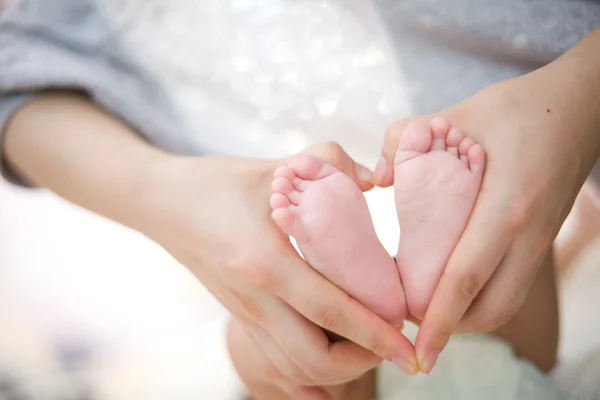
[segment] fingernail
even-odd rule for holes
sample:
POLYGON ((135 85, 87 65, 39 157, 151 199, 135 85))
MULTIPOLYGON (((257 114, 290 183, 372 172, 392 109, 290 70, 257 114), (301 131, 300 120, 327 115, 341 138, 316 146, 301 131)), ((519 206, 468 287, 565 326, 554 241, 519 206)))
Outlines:
POLYGON ((418 362, 420 371, 426 374, 429 374, 432 370, 439 356, 439 353, 435 352, 430 352, 424 357, 418 359, 418 362))
POLYGON ((387 163, 386 159, 382 155, 379 159, 375 167, 372 177, 371 183, 376 184, 374 185, 381 184, 383 180, 385 177, 387 170, 387 163))
POLYGON ((363 182, 370 182, 372 178, 373 174, 369 169, 364 166, 360 164, 356 164, 355 169, 356 174, 359 180, 363 182))
POLYGON ((418 370, 418 368, 414 361, 412 362, 400 357, 396 358, 392 358, 392 362, 400 369, 407 374, 411 376, 413 376, 417 374, 418 370))

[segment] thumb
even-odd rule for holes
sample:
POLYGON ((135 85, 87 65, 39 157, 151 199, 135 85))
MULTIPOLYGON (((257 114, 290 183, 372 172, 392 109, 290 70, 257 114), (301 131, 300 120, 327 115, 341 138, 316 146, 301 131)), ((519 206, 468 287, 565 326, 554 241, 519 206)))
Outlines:
MULTIPOLYGON (((385 134, 380 158, 375 168, 371 182, 376 186, 385 187, 391 186, 393 183, 393 168, 394 160, 398 145, 404 131, 410 123, 418 120, 428 122, 433 118, 433 114, 416 117, 411 117, 399 120, 391 124, 388 128, 385 134)), ((444 113, 439 113, 435 115, 445 116, 444 113)))
POLYGON ((362 191, 369 191, 373 186, 370 182, 372 178, 372 172, 366 167, 354 161, 339 144, 332 142, 327 142, 314 145, 304 150, 302 153, 314 156, 332 165, 352 179, 362 191))
POLYGON ((389 126, 385 134, 380 157, 377 163, 371 182, 376 185, 382 187, 387 187, 393 185, 393 164, 396 151, 402 134, 409 123, 415 119, 412 118, 407 118, 393 123, 389 126))

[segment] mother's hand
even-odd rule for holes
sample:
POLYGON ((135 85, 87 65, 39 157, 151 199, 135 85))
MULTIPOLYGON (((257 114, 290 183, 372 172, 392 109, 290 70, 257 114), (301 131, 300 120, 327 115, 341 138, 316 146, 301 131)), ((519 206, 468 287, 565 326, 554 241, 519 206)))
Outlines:
MULTIPOLYGON (((414 350, 410 342, 393 327, 369 311, 305 263, 292 246, 288 238, 279 231, 271 220, 269 203, 270 189, 274 169, 286 161, 261 161, 236 158, 216 157, 212 158, 175 158, 161 166, 154 178, 153 191, 145 194, 151 201, 149 210, 155 210, 154 217, 142 231, 162 245, 194 273, 246 329, 283 375, 302 385, 327 385, 345 382, 359 376, 385 359, 393 359, 400 365, 412 364, 416 372, 414 350), (331 344, 321 327, 351 340, 331 344)), ((371 174, 367 169, 355 163, 337 144, 325 144, 313 147, 307 151, 324 159, 349 175, 365 190, 372 186, 367 182, 371 174)))
MULTIPOLYGON (((155 240, 191 270, 253 336, 283 375, 302 385, 323 385, 347 381, 374 367, 384 359, 394 359, 400 365, 411 365, 416 369, 413 346, 398 331, 354 300, 305 263, 271 220, 269 207, 270 187, 274 169, 286 160, 264 161, 223 157, 181 157, 168 154, 144 142, 128 127, 79 94, 49 92, 33 98, 14 114, 6 128, 3 153, 8 164, 28 182, 49 188, 68 200, 139 231, 155 240), (353 341, 330 343, 321 326, 353 341)), ((364 191, 369 188, 370 172, 352 161, 337 144, 325 144, 309 149, 310 153, 331 163, 354 179, 364 191)))
MULTIPOLYGON (((578 192, 600 153, 600 56, 596 49, 600 44, 600 29, 559 60, 531 74, 494 85, 459 104, 436 114, 444 116, 482 144, 488 155, 488 162, 480 194, 469 222, 446 267, 420 328, 416 343, 416 352, 422 372, 430 372, 452 332, 484 332, 494 330, 508 321, 521 306, 536 275, 539 263, 550 247, 578 192)), ((373 182, 386 187, 392 183, 394 153, 403 129, 410 120, 395 123, 387 132, 383 153, 384 160, 375 171, 373 182)), ((420 117, 429 120, 431 116, 420 117)))

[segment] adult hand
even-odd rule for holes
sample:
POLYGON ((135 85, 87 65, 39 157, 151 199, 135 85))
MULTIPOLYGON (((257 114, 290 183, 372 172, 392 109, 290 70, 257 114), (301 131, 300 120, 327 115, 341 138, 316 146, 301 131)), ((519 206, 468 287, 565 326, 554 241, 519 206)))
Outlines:
MULTIPOLYGON (((466 229, 449 260, 420 328, 416 342, 416 354, 422 372, 430 372, 452 332, 482 332, 494 330, 508 321, 523 302, 536 275, 539 263, 550 247, 578 192, 600 153, 600 96, 600 56, 597 49, 600 44, 600 29, 593 34, 552 64, 523 77, 493 85, 461 103, 437 114, 445 117, 484 146, 488 161, 480 193, 466 229)), ((383 152, 383 160, 375 170, 373 183, 388 187, 393 181, 393 155, 404 128, 413 118, 395 123, 387 132, 383 152)), ((429 121, 432 116, 419 117, 429 121)))
POLYGON ((227 334, 227 345, 230 357, 238 374, 252 398, 286 400, 284 399, 303 400, 330 400, 325 388, 317 386, 302 386, 282 374, 263 350, 261 346, 243 326, 233 318, 229 324, 227 334))
MULTIPOLYGON (((327 280, 305 262, 271 220, 269 204, 270 188, 274 170, 286 160, 268 161, 223 157, 180 157, 165 153, 143 141, 126 126, 81 96, 67 93, 47 93, 31 100, 15 114, 6 128, 4 153, 7 163, 27 181, 50 189, 68 200, 139 231, 154 239, 193 272, 251 334, 284 376, 301 385, 327 385, 350 380, 379 364, 382 359, 391 359, 407 370, 416 368, 413 345, 394 327, 384 321, 327 280), (349 339, 331 344, 322 328, 349 339)), ((352 177, 363 190, 369 189, 370 172, 350 159, 337 144, 325 144, 311 148, 308 152, 329 162, 352 177)))
MULTIPOLYGON (((392 326, 385 322, 331 283, 307 264, 271 220, 269 202, 274 169, 286 161, 261 161, 226 157, 204 158, 176 158, 162 164, 154 179, 153 190, 145 195, 151 201, 147 206, 155 216, 139 229, 162 245, 197 276, 261 347, 283 375, 300 385, 330 385, 351 380, 377 365, 383 359, 391 359, 407 371, 417 372, 412 344, 392 326), (331 344, 321 327, 350 340, 331 344)), ((324 159, 349 175, 364 190, 369 189, 370 171, 354 162, 337 144, 325 144, 313 147, 306 152, 324 159)))
POLYGON ((278 368, 274 365, 258 344, 246 330, 236 321, 232 319, 229 325, 227 335, 227 345, 232 362, 252 398, 263 399, 292 400, 346 400, 371 398, 375 392, 376 380, 375 370, 370 371, 359 378, 350 382, 334 386, 301 386, 282 375, 278 368))

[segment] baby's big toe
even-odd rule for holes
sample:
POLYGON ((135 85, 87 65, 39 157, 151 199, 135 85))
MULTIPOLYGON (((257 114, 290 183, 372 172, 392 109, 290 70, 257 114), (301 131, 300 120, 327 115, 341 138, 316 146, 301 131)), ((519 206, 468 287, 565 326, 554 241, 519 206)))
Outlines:
POLYGON ((398 146, 394 162, 396 166, 406 161, 429 151, 431 147, 433 138, 431 129, 429 125, 421 121, 416 121, 409 124, 403 133, 398 146))

